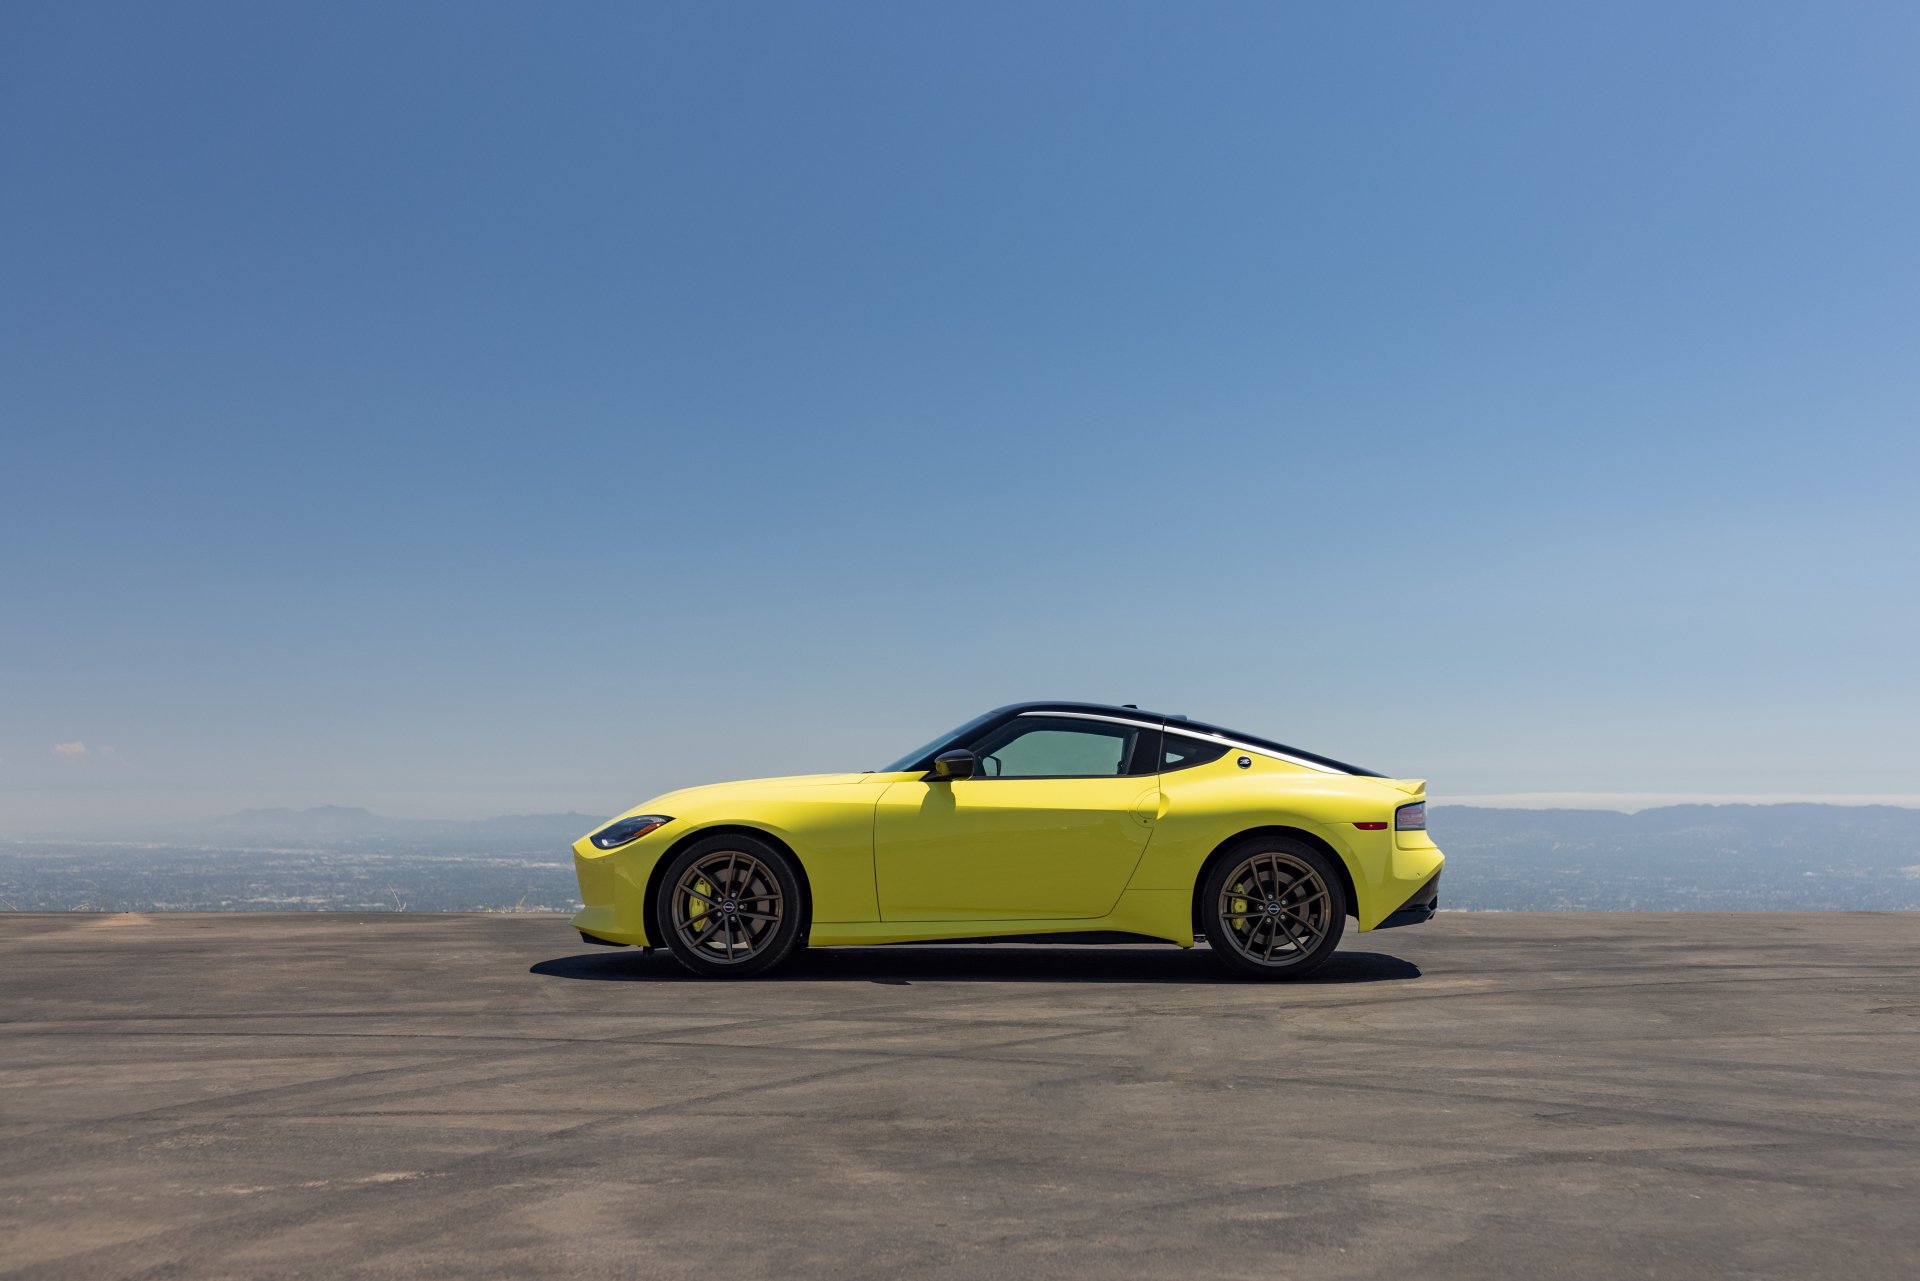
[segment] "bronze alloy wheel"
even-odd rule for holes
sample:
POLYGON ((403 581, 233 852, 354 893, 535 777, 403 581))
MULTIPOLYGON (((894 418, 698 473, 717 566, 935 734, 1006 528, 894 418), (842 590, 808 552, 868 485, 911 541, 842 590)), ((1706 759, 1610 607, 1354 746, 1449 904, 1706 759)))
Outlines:
POLYGON ((765 952, 781 931, 787 905, 779 880, 767 864, 747 851, 730 849, 707 853, 691 862, 677 879, 671 898, 672 928, 688 952, 714 965, 742 965, 765 952))
POLYGON ((1330 896, 1324 882, 1313 868, 1292 856, 1275 852, 1257 855, 1244 861, 1229 875, 1221 896, 1220 915, 1229 925, 1231 942, 1242 955, 1262 965, 1285 965, 1306 958, 1325 935, 1329 920, 1330 896))
POLYGON ((1344 930, 1347 907, 1345 889, 1323 852, 1291 840, 1271 838, 1230 850, 1207 878, 1201 905, 1204 930, 1218 959, 1239 972, 1269 978, 1294 978, 1317 968, 1332 954, 1344 930))
POLYGON ((769 840, 747 831, 726 830, 698 839, 676 853, 659 873, 650 936, 663 943, 680 963, 702 977, 735 979, 755 976, 778 966, 804 946, 809 907, 805 882, 790 854, 769 840))

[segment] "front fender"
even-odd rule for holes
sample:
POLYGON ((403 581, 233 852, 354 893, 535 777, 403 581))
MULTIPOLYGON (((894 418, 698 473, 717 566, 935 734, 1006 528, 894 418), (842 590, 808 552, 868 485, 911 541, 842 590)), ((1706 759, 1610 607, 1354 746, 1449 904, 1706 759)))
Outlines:
POLYGON ((611 851, 598 850, 585 836, 572 846, 585 909, 573 921, 582 931, 619 942, 646 943, 651 910, 647 891, 656 866, 702 836, 728 827, 763 832, 791 850, 802 865, 811 893, 814 922, 877 922, 872 836, 874 806, 887 783, 862 781, 826 783, 773 780, 764 785, 733 785, 707 803, 698 791, 670 794, 634 811, 672 813, 673 821, 634 842, 611 851))

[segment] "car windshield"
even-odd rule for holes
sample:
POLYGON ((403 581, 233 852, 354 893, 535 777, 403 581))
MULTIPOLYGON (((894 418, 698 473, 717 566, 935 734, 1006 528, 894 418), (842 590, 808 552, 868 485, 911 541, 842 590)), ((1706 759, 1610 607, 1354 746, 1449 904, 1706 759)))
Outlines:
POLYGON ((999 713, 989 712, 976 717, 960 726, 931 740, 890 764, 883 767, 880 772, 886 773, 908 771, 939 748, 950 742, 964 738, 983 726, 999 713))

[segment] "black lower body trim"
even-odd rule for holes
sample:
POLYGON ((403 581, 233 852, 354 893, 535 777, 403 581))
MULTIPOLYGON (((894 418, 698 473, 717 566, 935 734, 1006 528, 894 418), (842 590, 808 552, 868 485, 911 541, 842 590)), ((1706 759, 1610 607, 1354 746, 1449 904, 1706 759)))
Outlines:
POLYGON ((590 944, 611 947, 624 947, 630 945, 600 938, 582 931, 578 931, 583 941, 590 944))
POLYGON ((1441 873, 1437 870, 1433 877, 1418 890, 1399 908, 1376 925, 1374 930, 1423 923, 1430 921, 1438 910, 1438 887, 1441 873))
POLYGON ((1150 943, 1163 945, 1173 942, 1166 938, 1123 931, 1082 930, 1078 931, 1050 931, 1044 933, 917 939, 902 943, 884 945, 905 947, 934 943, 948 945, 975 944, 1060 944, 1069 945, 1150 943))

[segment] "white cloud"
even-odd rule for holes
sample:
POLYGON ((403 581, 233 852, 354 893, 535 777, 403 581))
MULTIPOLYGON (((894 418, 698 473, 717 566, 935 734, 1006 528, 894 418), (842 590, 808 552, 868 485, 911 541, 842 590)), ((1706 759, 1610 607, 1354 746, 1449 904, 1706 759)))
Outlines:
POLYGON ((89 750, 83 741, 76 740, 71 742, 58 743, 53 746, 52 750, 55 755, 70 759, 77 759, 87 757, 89 750))
POLYGON ((1684 794, 1569 792, 1542 792, 1474 795, 1429 794, 1429 803, 1437 808, 1447 804, 1500 808, 1575 808, 1632 812, 1655 807, 1685 804, 1758 804, 1811 803, 1835 805, 1888 805, 1912 808, 1920 806, 1920 794, 1906 793, 1878 794, 1767 793, 1759 794, 1699 793, 1684 794))

